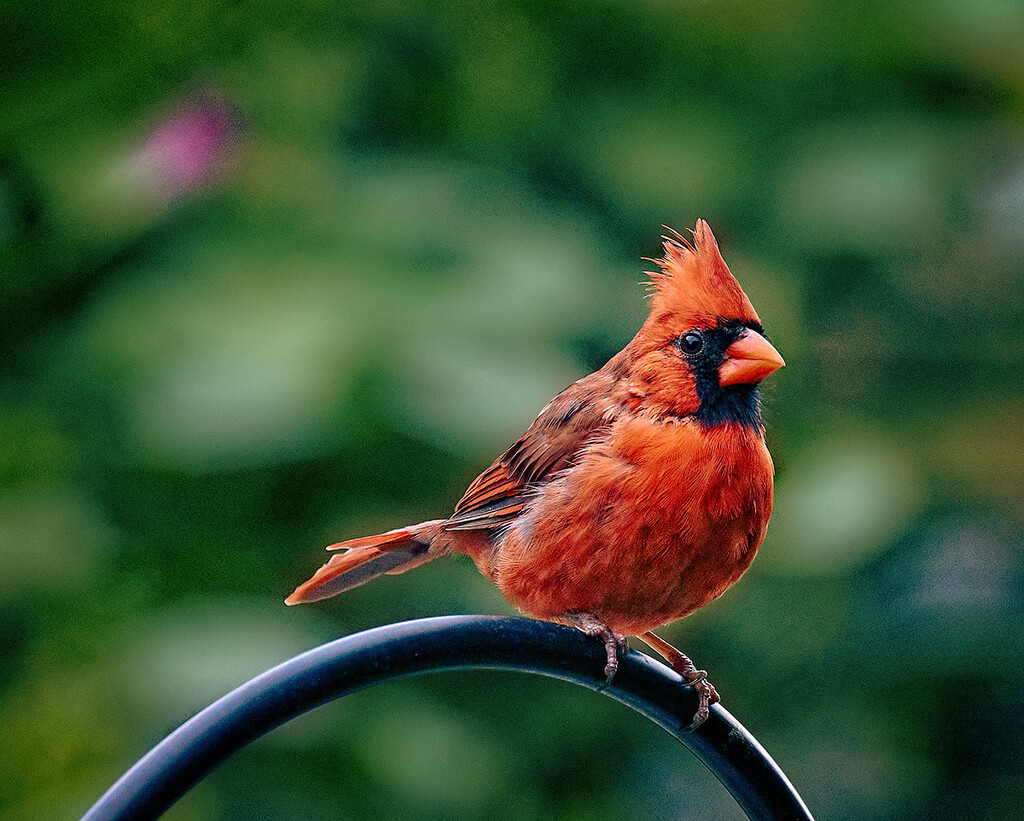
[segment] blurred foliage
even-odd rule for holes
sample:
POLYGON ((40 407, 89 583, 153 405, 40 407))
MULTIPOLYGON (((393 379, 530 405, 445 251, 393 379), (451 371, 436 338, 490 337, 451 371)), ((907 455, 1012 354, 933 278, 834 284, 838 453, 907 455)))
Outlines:
MULTIPOLYGON (((761 556, 741 585, 666 634, 709 669, 727 704, 773 753, 820 819, 1019 818, 1023 778, 1024 462, 1024 6, 1015 0, 884 3, 704 1, 225 3, 4 3, 0 33, 0 538, 0 820, 74 818, 163 734, 236 683, 322 640, 389 621, 453 612, 509 612, 495 590, 457 558, 367 586, 322 606, 285 610, 280 600, 321 561, 320 544, 445 513, 469 481, 527 425, 550 396, 619 349, 643 319, 642 258, 658 255, 663 223, 682 229, 705 216, 789 365, 767 388, 769 439, 778 467, 777 513, 761 556)), ((354 696, 276 731, 218 770, 167 816, 180 819, 740 817, 723 790, 675 743, 616 703, 555 682, 482 673, 406 681, 354 696)))

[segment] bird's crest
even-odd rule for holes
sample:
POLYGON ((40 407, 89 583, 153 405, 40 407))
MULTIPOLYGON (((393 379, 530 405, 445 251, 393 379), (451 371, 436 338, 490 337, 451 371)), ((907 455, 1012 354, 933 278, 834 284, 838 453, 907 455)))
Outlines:
POLYGON ((660 271, 650 272, 651 317, 685 316, 695 324, 714 326, 718 318, 760 322, 758 317, 746 295, 722 258, 717 242, 707 222, 699 219, 693 233, 692 242, 676 231, 666 227, 672 235, 664 237, 665 256, 654 261, 659 267, 660 271))

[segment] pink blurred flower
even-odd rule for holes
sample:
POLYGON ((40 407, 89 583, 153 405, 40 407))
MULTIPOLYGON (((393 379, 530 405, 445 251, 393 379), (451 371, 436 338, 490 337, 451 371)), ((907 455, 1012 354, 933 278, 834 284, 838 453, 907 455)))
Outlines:
POLYGON ((214 97, 204 96, 184 101, 159 123, 145 141, 136 159, 160 198, 176 198, 202 188, 218 179, 233 155, 240 127, 237 117, 226 103, 214 97))

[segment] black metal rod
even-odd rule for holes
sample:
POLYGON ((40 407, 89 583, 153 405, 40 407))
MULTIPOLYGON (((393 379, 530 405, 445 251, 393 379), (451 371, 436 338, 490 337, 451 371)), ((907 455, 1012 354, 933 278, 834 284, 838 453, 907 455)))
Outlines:
POLYGON ((687 746, 721 781, 751 819, 813 821, 808 809, 781 770, 751 735, 720 705, 713 705, 709 719, 695 732, 685 731, 697 707, 697 695, 668 667, 639 652, 629 652, 610 686, 604 686, 605 653, 602 644, 569 627, 528 619, 474 616, 453 616, 412 621, 377 628, 327 643, 283 663, 230 692, 172 732, 122 776, 83 817, 82 821, 145 821, 156 818, 228 756, 283 723, 315 707, 370 686, 405 676, 456 669, 492 669, 535 673, 568 681, 603 693, 649 718, 687 746))

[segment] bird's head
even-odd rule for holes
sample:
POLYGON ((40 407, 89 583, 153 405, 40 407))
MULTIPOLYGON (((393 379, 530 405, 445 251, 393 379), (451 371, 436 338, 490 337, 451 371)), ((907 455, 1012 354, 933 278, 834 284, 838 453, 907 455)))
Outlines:
POLYGON ((650 315, 633 341, 633 378, 647 406, 676 416, 691 417, 708 426, 730 421, 760 429, 760 405, 757 386, 766 377, 786 363, 765 336, 758 315, 724 261, 708 223, 698 219, 691 243, 677 233, 664 241, 665 256, 657 261, 660 271, 652 273, 650 315))

